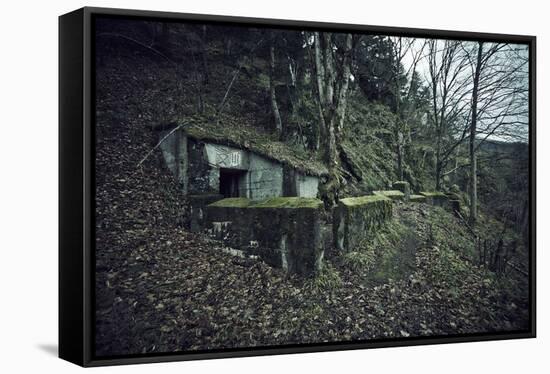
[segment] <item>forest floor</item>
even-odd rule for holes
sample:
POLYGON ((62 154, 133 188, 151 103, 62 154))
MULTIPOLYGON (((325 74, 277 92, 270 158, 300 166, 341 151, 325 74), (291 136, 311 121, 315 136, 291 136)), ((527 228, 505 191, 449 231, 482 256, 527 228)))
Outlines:
POLYGON ((98 68, 96 122, 96 205, 95 338, 97 355, 113 355, 361 340, 524 330, 529 327, 526 277, 501 279, 468 259, 470 235, 454 216, 440 209, 421 204, 396 204, 393 219, 360 251, 340 256, 327 250, 324 270, 317 278, 290 277, 258 260, 233 256, 223 251, 222 244, 186 230, 187 204, 156 152, 139 167, 138 164, 157 141, 147 127, 158 119, 159 114, 151 109, 161 107, 177 116, 182 106, 157 82, 170 82, 170 77, 161 70, 120 70, 125 61, 98 68))
POLYGON ((379 247, 370 261, 354 260, 352 256, 329 256, 325 269, 317 278, 286 277, 280 269, 273 268, 258 260, 233 256, 224 252, 222 244, 177 228, 130 230, 127 241, 110 248, 98 247, 96 339, 99 354, 125 354, 135 352, 160 352, 376 339, 380 338, 426 336, 518 330, 527 328, 526 300, 515 300, 506 295, 493 275, 463 259, 453 250, 430 243, 428 222, 448 213, 420 204, 398 206, 394 222, 418 221, 412 239, 406 234, 392 237, 402 244, 393 258, 408 258, 412 261, 396 262, 381 275, 373 269, 384 267, 385 252, 390 248, 379 247))
POLYGON ((362 251, 343 255, 328 252, 324 271, 316 278, 287 277, 283 272, 257 260, 232 256, 223 250, 223 244, 184 230, 185 202, 157 154, 138 168, 137 163, 154 142, 145 131, 136 132, 125 122, 116 120, 108 113, 99 111, 96 168, 96 354, 101 355, 178 351, 361 340, 527 329, 527 300, 510 293, 493 274, 461 257, 460 248, 453 248, 454 243, 468 242, 468 235, 454 216, 438 208, 422 204, 396 204, 394 217, 362 251))

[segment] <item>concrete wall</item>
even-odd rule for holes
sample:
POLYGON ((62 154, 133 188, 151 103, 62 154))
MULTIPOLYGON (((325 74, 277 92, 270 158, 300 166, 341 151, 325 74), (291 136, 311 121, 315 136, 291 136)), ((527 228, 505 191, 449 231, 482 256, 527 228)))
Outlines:
POLYGON ((246 171, 239 179, 239 196, 253 199, 261 199, 282 196, 282 164, 275 162, 250 152, 231 147, 209 143, 202 143, 190 139, 189 144, 189 191, 194 194, 201 193, 219 193, 219 180, 220 168, 232 169, 246 171))
POLYGON ((310 197, 314 198, 317 197, 318 192, 319 178, 314 176, 310 176, 299 173, 296 173, 296 184, 297 196, 302 197, 310 197))
POLYGON ((294 196, 303 197, 316 198, 318 194, 319 178, 315 176, 309 176, 299 172, 293 168, 287 165, 283 166, 283 196, 294 196))
POLYGON ((243 250, 250 254, 257 255, 270 265, 281 268, 289 273, 296 273, 306 275, 312 274, 321 269, 324 253, 323 238, 321 230, 321 216, 323 205, 320 200, 294 197, 282 197, 256 201, 244 198, 231 198, 218 201, 206 207, 207 217, 210 232, 216 239, 221 240, 230 247, 243 250))
POLYGON ((197 232, 202 231, 206 224, 206 207, 207 205, 217 201, 223 199, 223 196, 219 194, 203 194, 199 195, 188 195, 190 211, 189 213, 190 223, 190 232, 197 232))
POLYGON ((338 250, 347 252, 356 250, 361 248, 363 241, 369 240, 374 233, 384 222, 392 217, 392 200, 384 196, 378 195, 371 195, 358 197, 346 198, 340 200, 337 207, 333 211, 333 237, 335 246, 338 250))
MULTIPOLYGON (((273 197, 289 196, 310 197, 317 197, 319 181, 318 177, 308 176, 280 163, 254 153, 233 147, 211 143, 205 143, 186 137, 182 131, 177 131, 164 140, 160 146, 164 160, 168 168, 179 182, 184 193, 195 194, 216 194, 220 192, 220 168, 239 170, 243 171, 238 181, 239 196, 257 200, 273 197)), ((159 140, 168 134, 170 130, 159 131, 159 140)))
POLYGON ((188 138, 188 194, 219 193, 219 173, 212 169, 210 165, 204 144, 193 139, 188 138))
POLYGON ((428 192, 424 191, 419 193, 420 195, 425 196, 425 202, 431 205, 438 206, 445 208, 449 207, 449 198, 444 193, 436 191, 432 192, 428 192))
POLYGON ((243 170, 249 170, 249 152, 239 149, 227 146, 210 143, 205 143, 205 149, 209 165, 219 168, 223 168, 243 170))
POLYGON ((283 196, 283 168, 281 164, 260 156, 250 152, 249 161, 249 167, 247 175, 246 195, 242 196, 255 200, 259 200, 271 197, 278 197, 283 196))
POLYGON ((392 189, 401 191, 404 195, 404 200, 409 202, 411 193, 410 192, 410 185, 408 182, 404 181, 397 181, 392 184, 392 189))

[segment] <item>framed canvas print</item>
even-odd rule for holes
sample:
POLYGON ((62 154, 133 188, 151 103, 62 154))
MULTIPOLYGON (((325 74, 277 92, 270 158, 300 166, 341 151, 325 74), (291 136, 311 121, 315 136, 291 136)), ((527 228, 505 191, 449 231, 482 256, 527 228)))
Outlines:
POLYGON ((62 359, 88 366, 535 337, 535 37, 493 34, 95 8, 85 8, 60 16, 59 145, 59 352, 62 359))

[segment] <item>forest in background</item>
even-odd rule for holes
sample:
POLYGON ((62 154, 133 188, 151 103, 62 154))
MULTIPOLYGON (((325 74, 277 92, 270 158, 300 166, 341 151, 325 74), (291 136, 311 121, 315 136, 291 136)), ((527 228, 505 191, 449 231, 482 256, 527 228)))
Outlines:
POLYGON ((161 104, 151 121, 167 122, 197 115, 222 124, 241 123, 269 133, 323 161, 330 169, 330 180, 326 181, 321 197, 332 204, 339 196, 363 194, 373 189, 386 187, 396 180, 407 180, 415 190, 463 191, 470 223, 476 221, 478 204, 490 204, 497 217, 525 229, 528 212, 527 184, 528 136, 528 46, 515 44, 408 38, 374 35, 360 35, 223 26, 143 22, 138 25, 111 22, 108 26, 99 27, 97 41, 117 49, 116 54, 125 53, 149 54, 152 58, 172 66, 165 79, 171 79, 176 91, 170 93, 171 109, 161 104), (506 180, 506 172, 514 169, 515 181, 506 180))
MULTIPOLYGON (((98 268, 100 324, 99 340, 108 354, 117 343, 123 353, 133 350, 155 351, 156 335, 148 340, 141 327, 130 327, 131 310, 150 296, 151 286, 142 283, 155 275, 141 262, 146 257, 166 271, 162 263, 185 261, 173 248, 174 243, 196 250, 214 245, 185 232, 186 202, 168 176, 150 165, 136 166, 156 142, 148 127, 156 123, 206 121, 217 124, 226 131, 259 133, 266 142, 282 141, 307 158, 325 163, 330 175, 322 182, 320 196, 329 208, 341 197, 364 195, 398 180, 408 181, 414 191, 435 190, 456 194, 462 202, 462 218, 452 217, 436 209, 399 208, 397 222, 385 230, 364 253, 329 260, 327 270, 314 281, 292 280, 289 289, 278 288, 280 274, 259 266, 248 272, 270 288, 265 304, 281 308, 279 313, 262 310, 263 331, 257 336, 247 330, 222 333, 224 322, 213 327, 197 317, 186 315, 187 331, 201 331, 204 341, 178 340, 177 329, 168 322, 151 323, 153 311, 168 307, 154 298, 141 316, 150 328, 165 328, 162 350, 265 344, 279 344, 366 338, 508 330, 526 326, 529 233, 528 54, 527 46, 501 43, 427 39, 230 26, 98 19, 96 29, 97 108, 98 268), (389 266, 383 250, 404 245, 402 239, 415 236, 413 242, 423 243, 416 254, 417 269, 404 280, 363 279, 360 274, 378 264, 389 266), (344 301, 335 317, 334 300, 361 299, 367 285, 373 295, 366 312, 344 301), (288 299, 297 304, 302 297, 308 300, 305 317, 288 310, 288 299), (271 331, 265 324, 271 312, 281 325, 297 326, 271 331), (328 320, 336 326, 319 336, 319 329, 328 320), (122 321, 122 330, 113 337, 113 321, 122 321), (361 323, 351 327, 343 308, 361 323), (150 244, 151 225, 161 234, 150 244), (127 280, 109 288, 123 274, 127 280), (413 303, 437 307, 420 310, 413 303), (472 314, 477 307, 482 311, 480 316, 472 314), (426 301, 419 297, 429 289, 426 301), (434 286, 442 282, 442 292, 434 286), (453 319, 460 312, 459 324, 453 319), (467 296, 471 301, 457 302, 467 296), (402 312, 400 322, 393 320, 402 312)), ((214 264, 225 262, 218 253, 205 260, 214 264)), ((216 269, 231 279, 233 269, 216 269)), ((208 280, 209 285, 221 281, 219 275, 208 280)), ((185 275, 188 267, 177 268, 185 275)))

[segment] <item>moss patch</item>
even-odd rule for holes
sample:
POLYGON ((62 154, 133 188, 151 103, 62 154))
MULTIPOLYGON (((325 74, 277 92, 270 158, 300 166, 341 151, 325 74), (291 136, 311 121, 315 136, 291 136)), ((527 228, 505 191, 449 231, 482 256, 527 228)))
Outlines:
POLYGON ((420 195, 427 197, 445 197, 447 196, 443 193, 438 191, 429 192, 425 191, 421 192, 420 191, 420 195))
POLYGON ((316 275, 316 276, 308 279, 305 283, 305 288, 313 291, 327 293, 339 288, 342 286, 342 281, 339 272, 330 263, 326 263, 322 268, 316 275))
POLYGON ((414 202, 425 202, 426 200, 426 196, 420 195, 413 194, 415 195, 411 195, 409 201, 414 202))
POLYGON ((339 202, 348 207, 358 206, 374 202, 388 200, 388 198, 382 195, 366 195, 368 196, 353 197, 341 199, 339 202))
POLYGON ((340 200, 338 207, 333 210, 333 235, 336 248, 345 252, 352 251, 367 237, 378 228, 381 224, 392 216, 392 204, 391 199, 380 195, 370 195, 361 197, 349 198, 340 200))
POLYGON ((405 195, 404 193, 398 190, 380 190, 378 191, 373 191, 374 195, 384 196, 389 198, 393 200, 399 200, 404 199, 405 195))
POLYGON ((227 198, 215 202, 209 205, 211 207, 234 208, 295 208, 293 209, 302 208, 311 208, 315 209, 320 208, 323 204, 321 200, 314 198, 292 197, 277 197, 256 201, 245 198, 227 198))
POLYGON ((388 107, 378 104, 374 104, 353 92, 348 99, 349 110, 346 116, 346 124, 342 141, 340 145, 342 150, 343 166, 353 175, 355 183, 346 184, 345 193, 352 195, 363 195, 373 190, 383 189, 398 178, 395 174, 395 168, 394 161, 396 157, 393 151, 394 147, 388 145, 393 142, 393 128, 397 118, 388 107))
POLYGON ((292 197, 277 197, 275 198, 271 198, 257 202, 252 202, 250 206, 256 208, 312 208, 316 209, 322 206, 322 201, 318 199, 314 198, 292 197))
POLYGON ((376 261, 376 255, 375 251, 370 248, 366 250, 358 250, 346 253, 342 257, 342 261, 343 265, 347 267, 356 272, 366 272, 372 270, 373 266, 376 261))
POLYGON ((239 122, 235 123, 231 118, 224 118, 218 122, 208 118, 206 116, 194 115, 181 120, 174 121, 173 126, 181 125, 185 133, 189 136, 195 139, 239 148, 254 152, 271 159, 290 166, 307 174, 318 176, 327 175, 328 171, 325 165, 319 160, 318 155, 314 153, 288 143, 278 140, 276 134, 260 129, 244 122, 239 122))
POLYGON ((411 270, 414 264, 415 255, 417 244, 417 239, 413 228, 396 219, 387 222, 375 233, 373 238, 363 243, 359 250, 360 253, 374 253, 375 260, 371 267, 370 271, 366 276, 368 283, 372 283, 377 284, 386 282, 390 279, 396 279, 405 278, 411 270))
POLYGON ((251 200, 250 200, 246 198, 227 198, 220 200, 209 205, 209 206, 216 207, 228 207, 243 208, 247 207, 251 204, 251 200))

